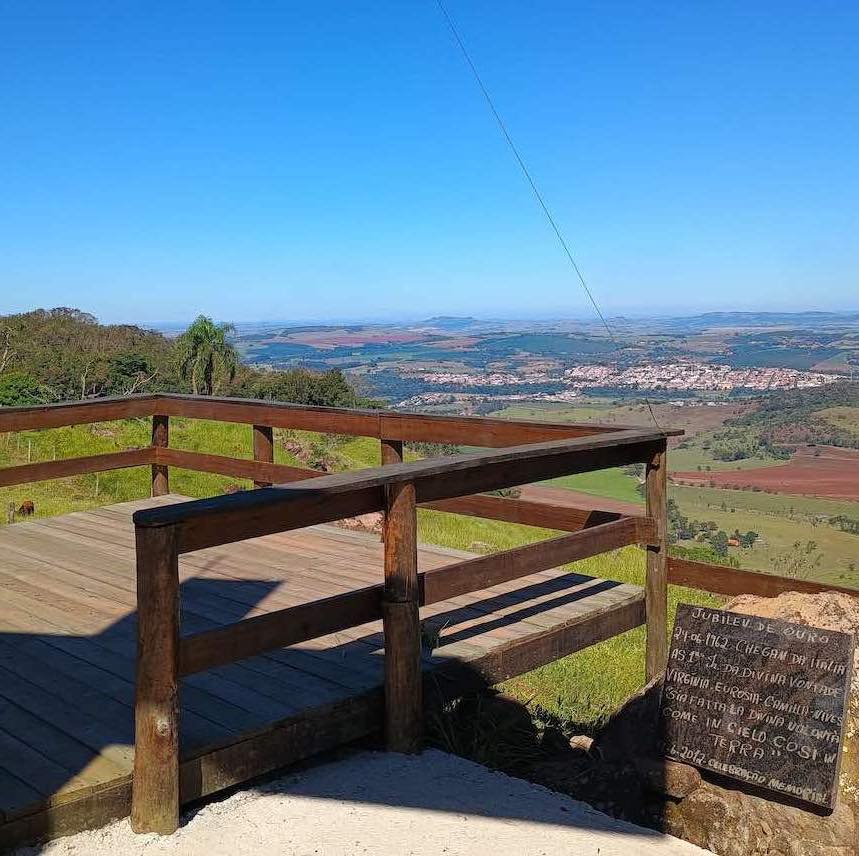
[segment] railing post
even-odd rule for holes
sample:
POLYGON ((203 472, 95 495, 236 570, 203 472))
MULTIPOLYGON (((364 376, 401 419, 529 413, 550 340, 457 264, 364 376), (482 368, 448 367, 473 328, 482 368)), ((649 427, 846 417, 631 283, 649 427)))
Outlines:
POLYGON ((135 747, 133 771, 131 825, 135 832, 169 834, 176 830, 179 820, 179 700, 178 695, 179 593, 177 527, 171 526, 136 527, 138 636, 135 705, 135 747))
MULTIPOLYGON (((257 425, 253 425, 253 453, 255 461, 270 463, 274 463, 274 451, 273 428, 269 426, 257 425)), ((272 482, 254 480, 254 488, 267 487, 271 486, 272 482)))
POLYGON ((389 439, 383 437, 380 441, 381 445, 381 461, 382 465, 396 464, 403 462, 403 442, 399 440, 389 439))
MULTIPOLYGON (((381 464, 384 466, 394 464, 403 463, 403 441, 380 437, 381 464)), ((383 542, 385 538, 385 528, 384 523, 380 538, 383 542)), ((383 512, 383 518, 387 512, 383 512)))
POLYGON ((385 696, 386 716, 385 723, 386 745, 390 751, 416 753, 420 751, 422 740, 422 686, 420 628, 418 604, 417 535, 415 488, 412 483, 396 483, 387 486, 384 528, 384 566, 385 580, 383 610, 385 650, 385 696))
POLYGON ((667 525, 667 443, 663 440, 659 448, 646 464, 646 515, 656 523, 656 542, 646 547, 646 582, 645 589, 646 611, 646 677, 648 681, 665 671, 667 660, 667 560, 668 556, 667 525))
MULTIPOLYGON (((169 416, 157 414, 152 416, 152 425, 151 444, 154 449, 167 448, 169 444, 169 416)), ((151 497, 161 496, 169 493, 169 471, 167 465, 153 464, 151 468, 151 497)))

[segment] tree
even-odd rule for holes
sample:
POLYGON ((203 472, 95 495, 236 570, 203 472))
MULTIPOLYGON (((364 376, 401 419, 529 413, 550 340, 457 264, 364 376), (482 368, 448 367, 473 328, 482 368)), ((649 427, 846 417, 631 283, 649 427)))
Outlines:
POLYGON ((743 534, 742 534, 739 540, 742 547, 748 549, 752 548, 759 537, 758 533, 752 530, 750 530, 743 534))
POLYGON ((722 557, 726 557, 728 554, 728 535, 722 530, 720 530, 711 537, 710 542, 712 548, 716 554, 722 557))
POLYGON ((140 390, 156 378, 159 369, 153 367, 149 359, 146 355, 135 353, 123 353, 111 360, 108 367, 108 378, 105 390, 107 394, 116 395, 130 395, 140 390))
POLYGON ((239 360, 237 351, 227 340, 227 336, 234 331, 233 325, 225 323, 215 324, 211 318, 200 315, 177 340, 177 349, 180 375, 186 382, 190 381, 193 394, 213 395, 219 375, 231 381, 235 376, 239 360))
POLYGON ((341 371, 335 369, 323 372, 317 372, 299 368, 286 371, 268 372, 260 375, 250 388, 250 394, 256 398, 313 406, 354 407, 362 402, 341 371))
POLYGON ((10 372, 0 377, 0 406, 23 406, 35 404, 41 402, 40 387, 38 381, 29 374, 22 372, 10 372))

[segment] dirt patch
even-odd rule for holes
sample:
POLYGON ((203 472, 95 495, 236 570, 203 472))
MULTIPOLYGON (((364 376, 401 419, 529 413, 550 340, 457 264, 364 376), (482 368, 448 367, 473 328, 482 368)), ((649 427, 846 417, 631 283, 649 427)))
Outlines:
POLYGON ((670 475, 674 483, 691 486, 746 490, 758 490, 774 493, 854 500, 859 500, 859 451, 825 446, 819 446, 800 449, 787 464, 752 469, 715 472, 676 472, 670 475))
POLYGON ((558 507, 589 509, 606 511, 629 515, 638 515, 642 513, 644 506, 603 497, 578 491, 534 485, 528 485, 521 488, 520 499, 543 503, 558 507))

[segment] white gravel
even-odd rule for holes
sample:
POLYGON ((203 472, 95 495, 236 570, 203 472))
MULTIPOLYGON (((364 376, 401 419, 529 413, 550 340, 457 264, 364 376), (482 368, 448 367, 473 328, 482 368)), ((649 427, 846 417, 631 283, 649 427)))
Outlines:
POLYGON ((18 852, 51 856, 123 856, 170 854, 174 856, 251 856, 435 856, 439 854, 473 856, 690 856, 707 852, 685 842, 609 818, 582 803, 530 783, 500 774, 461 758, 429 750, 420 756, 364 752, 296 773, 209 804, 183 818, 183 826, 172 836, 134 835, 126 819, 98 830, 63 838, 43 847, 18 852))

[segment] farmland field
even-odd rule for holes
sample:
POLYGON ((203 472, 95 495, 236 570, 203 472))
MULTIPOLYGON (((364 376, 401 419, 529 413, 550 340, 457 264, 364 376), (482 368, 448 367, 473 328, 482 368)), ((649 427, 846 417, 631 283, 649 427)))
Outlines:
POLYGON ((780 564, 796 553, 796 542, 804 545, 813 544, 812 556, 821 556, 819 565, 809 568, 802 575, 822 582, 859 587, 859 536, 841 530, 829 524, 829 518, 841 516, 859 520, 859 503, 724 489, 686 487, 671 485, 668 493, 678 504, 682 513, 691 519, 713 521, 726 532, 752 530, 761 536, 751 549, 730 547, 729 553, 742 567, 756 570, 783 573, 780 564))
POLYGON ((672 476, 675 482, 680 484, 770 491, 790 495, 803 495, 853 500, 859 500, 859 450, 817 446, 799 449, 789 462, 765 467, 730 471, 710 472, 673 471, 672 476))

